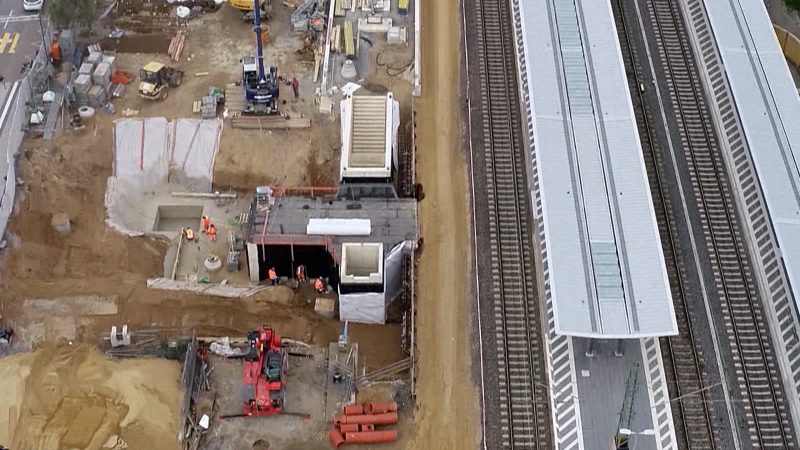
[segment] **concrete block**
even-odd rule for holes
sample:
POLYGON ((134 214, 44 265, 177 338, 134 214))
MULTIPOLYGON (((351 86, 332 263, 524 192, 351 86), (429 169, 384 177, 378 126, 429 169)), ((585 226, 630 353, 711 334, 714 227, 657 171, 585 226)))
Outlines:
POLYGON ((54 213, 51 218, 51 227, 56 231, 61 234, 65 235, 70 233, 71 229, 70 220, 68 215, 64 213, 54 213))
POLYGON ((116 69, 117 71, 116 60, 116 56, 112 55, 103 55, 102 58, 101 62, 109 64, 112 74, 116 69))
POLYGON ((387 43, 395 45, 396 44, 405 44, 406 40, 406 31, 404 27, 393 26, 388 29, 387 35, 387 43))
POLYGON ((90 105, 99 107, 105 105, 107 101, 107 97, 105 89, 101 86, 95 85, 89 89, 88 94, 88 100, 90 105))
POLYGON ((100 52, 90 52, 89 56, 85 57, 85 62, 88 62, 94 65, 95 65, 102 61, 103 54, 100 52))
POLYGON ((62 55, 62 58, 66 59, 70 59, 72 57, 75 48, 74 37, 71 29, 66 29, 61 31, 58 40, 62 55))
POLYGON ((335 299, 322 297, 317 297, 315 302, 315 306, 314 310, 316 314, 324 318, 331 319, 335 317, 335 299))
POLYGON ((77 96, 78 95, 83 94, 87 94, 92 85, 92 80, 90 75, 86 74, 79 74, 76 78, 73 83, 73 88, 77 96))
POLYGON ((97 63, 97 65, 92 75, 92 81, 95 85, 99 85, 105 87, 110 86, 111 74, 111 68, 109 63, 103 62, 97 63))
POLYGON ((392 19, 389 17, 378 17, 374 18, 370 17, 362 17, 358 19, 358 31, 365 33, 386 33, 392 25, 392 19))
POLYGON ((81 65, 78 72, 80 74, 78 75, 83 74, 91 76, 94 70, 94 65, 90 63, 86 62, 85 62, 81 64, 81 65))

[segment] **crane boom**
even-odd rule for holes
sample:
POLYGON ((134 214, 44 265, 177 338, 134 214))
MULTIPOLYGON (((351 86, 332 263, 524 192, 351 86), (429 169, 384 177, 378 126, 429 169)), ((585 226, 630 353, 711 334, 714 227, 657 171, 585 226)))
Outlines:
POLYGON ((262 33, 259 0, 253 0, 254 6, 254 29, 256 36, 257 56, 258 74, 259 84, 266 83, 266 78, 263 61, 262 33))

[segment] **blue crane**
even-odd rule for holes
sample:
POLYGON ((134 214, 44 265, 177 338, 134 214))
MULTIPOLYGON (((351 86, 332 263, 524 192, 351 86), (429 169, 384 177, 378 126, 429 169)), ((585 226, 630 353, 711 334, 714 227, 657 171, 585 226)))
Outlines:
POLYGON ((269 68, 269 72, 265 72, 262 42, 262 33, 259 0, 254 0, 254 29, 256 36, 256 45, 257 53, 256 57, 245 57, 242 61, 242 83, 245 89, 246 109, 243 113, 261 115, 278 114, 279 80, 277 69, 274 65, 269 68))

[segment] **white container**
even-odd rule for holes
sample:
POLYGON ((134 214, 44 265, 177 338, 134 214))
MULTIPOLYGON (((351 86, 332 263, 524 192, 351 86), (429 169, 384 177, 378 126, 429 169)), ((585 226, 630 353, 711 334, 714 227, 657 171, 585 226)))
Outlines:
POLYGON ((81 119, 90 119, 95 116, 95 112, 94 108, 87 106, 83 106, 79 108, 78 112, 81 119))

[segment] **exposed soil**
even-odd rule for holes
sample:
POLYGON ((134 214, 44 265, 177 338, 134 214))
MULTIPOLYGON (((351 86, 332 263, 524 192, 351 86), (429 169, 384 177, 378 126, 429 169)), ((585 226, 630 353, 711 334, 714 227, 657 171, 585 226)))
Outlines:
POLYGON ((422 4, 426 25, 423 30, 423 41, 429 43, 422 53, 422 96, 417 105, 418 180, 424 186, 425 198, 420 204, 420 223, 425 244, 419 262, 418 332, 419 368, 415 438, 409 449, 428 448, 434 443, 437 448, 460 449, 477 448, 480 437, 478 393, 471 377, 471 340, 474 336, 469 318, 472 307, 472 291, 470 211, 467 190, 465 154, 459 146, 462 141, 459 101, 459 20, 457 0, 441 0, 422 4))
POLYGON ((0 442, 16 449, 52 448, 109 449, 121 439, 131 448, 174 449, 182 391, 179 384, 180 372, 179 364, 172 361, 153 359, 114 361, 105 358, 95 349, 89 346, 45 347, 35 352, 4 358, 0 367, 0 394, 4 407, 0 408, 0 442))
POLYGON ((173 35, 160 33, 158 34, 127 34, 118 39, 110 38, 106 38, 100 41, 101 48, 106 51, 114 51, 124 53, 167 53, 173 35))
MULTIPOLYGON (((131 238, 108 229, 105 223, 104 197, 106 181, 112 170, 112 116, 96 116, 96 124, 79 135, 63 134, 48 145, 41 141, 27 141, 18 172, 25 182, 19 204, 9 226, 10 249, 4 250, 0 298, 4 319, 18 330, 21 338, 32 344, 70 340, 95 342, 114 325, 129 324, 133 329, 147 327, 196 327, 200 333, 240 335, 265 323, 274 326, 283 335, 323 345, 337 338, 341 328, 338 321, 324 320, 313 314, 313 307, 298 296, 288 295, 290 302, 284 301, 286 287, 271 288, 253 298, 226 299, 181 292, 150 290, 144 284, 148 277, 161 276, 165 243, 143 237, 131 238), (115 313, 98 313, 98 306, 87 307, 85 301, 67 301, 51 302, 53 310, 34 310, 26 307, 26 302, 35 299, 83 298, 94 295, 93 302, 110 306, 115 313), (64 237, 50 227, 51 216, 60 212, 66 213, 71 219, 72 233, 64 237)), ((401 359, 399 325, 381 326, 352 326, 350 332, 351 338, 376 342, 362 352, 375 367, 401 359)))
MULTIPOLYGON (((172 7, 131 0, 125 4, 148 3, 142 12, 122 11, 117 24, 138 23, 159 33, 154 35, 129 34, 116 45, 118 68, 138 73, 139 67, 153 59, 185 70, 184 82, 166 101, 153 103, 136 96, 136 82, 128 86, 123 98, 114 100, 115 116, 98 111, 93 124, 79 134, 63 133, 51 142, 27 140, 17 173, 24 181, 7 236, 10 246, 0 253, 0 312, 5 323, 14 326, 21 346, 45 347, 37 352, 2 360, 0 401, 0 443, 17 448, 102 448, 101 437, 119 436, 133 448, 152 448, 162 430, 134 415, 139 405, 169 403, 137 376, 149 372, 160 386, 173 378, 173 364, 162 361, 171 369, 151 368, 150 361, 109 362, 87 348, 100 342, 112 325, 128 324, 132 328, 195 328, 200 335, 239 335, 265 324, 273 326, 281 335, 324 346, 338 338, 341 323, 315 316, 312 305, 286 287, 269 288, 251 299, 227 299, 182 292, 150 290, 144 285, 147 278, 161 275, 166 243, 143 237, 131 238, 112 231, 105 224, 104 194, 113 159, 113 121, 123 118, 122 111, 131 110, 138 116, 193 117, 192 102, 201 98, 211 86, 222 87, 240 77, 239 57, 253 53, 251 28, 228 6, 188 22, 186 46, 180 62, 170 62, 163 52, 172 36, 166 27, 179 24, 171 15, 172 7), (28 384, 51 386, 52 372, 59 377, 58 393, 42 401, 40 394, 30 395, 28 384), (52 421, 3 424, 3 414, 18 415, 30 410, 52 421), (89 437, 70 430, 69 418, 83 414, 97 431, 89 437), (71 219, 71 234, 58 234, 49 226, 53 214, 64 213, 71 219), (15 433, 13 440, 3 440, 5 430, 15 433), (59 426, 50 432, 37 426, 59 426), (34 441, 38 437, 62 440, 34 441)), ((441 198, 443 208, 432 202, 425 209, 432 224, 422 268, 432 271, 420 287, 422 303, 433 309, 421 313, 422 327, 437 328, 421 338, 430 342, 423 345, 423 418, 433 425, 425 426, 425 440, 414 448, 468 448, 455 443, 474 442, 457 427, 447 429, 454 437, 442 441, 438 418, 474 408, 473 393, 465 388, 468 354, 463 350, 467 295, 463 288, 439 292, 438 283, 452 274, 441 273, 467 259, 468 251, 458 247, 467 242, 465 186, 458 151, 458 115, 447 103, 457 104, 456 73, 444 92, 425 100, 424 146, 437 150, 423 157, 432 201, 441 198), (436 245, 434 232, 450 236, 436 245)), ((317 114, 310 65, 294 61, 293 52, 301 47, 299 36, 286 32, 288 11, 274 0, 275 18, 270 23, 273 39, 266 58, 283 73, 301 78, 301 99, 294 103, 289 88, 282 88, 282 103, 287 112, 307 114, 315 125, 311 130, 241 130, 225 126, 215 167, 215 184, 250 191, 259 184, 308 185, 334 185, 339 169, 339 125, 335 116, 317 114)), ((400 325, 371 326, 350 324, 349 339, 360 343, 367 372, 401 359, 400 325)), ((410 85, 394 71, 408 62, 385 57, 387 67, 363 82, 375 90, 392 89, 401 103, 403 118, 410 116, 410 85)), ((149 411, 168 431, 164 448, 171 448, 177 427, 168 426, 178 410, 177 404, 170 412, 149 411)), ((456 45, 425 61, 429 70, 446 56, 457 72, 456 45)), ((409 413, 403 415, 401 445, 413 436, 409 413)), ((436 94, 433 78, 427 92, 436 94)))

